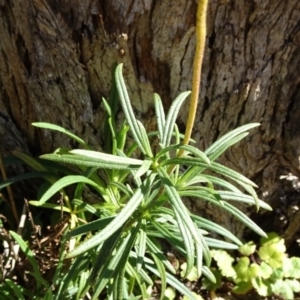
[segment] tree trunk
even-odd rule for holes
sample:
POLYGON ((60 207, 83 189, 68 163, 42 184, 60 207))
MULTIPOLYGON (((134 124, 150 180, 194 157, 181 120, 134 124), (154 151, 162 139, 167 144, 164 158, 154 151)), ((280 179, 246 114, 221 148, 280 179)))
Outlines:
MULTIPOLYGON (((0 0, 0 129, 1 149, 4 155, 15 149, 38 154, 51 151, 58 146, 65 146, 70 143, 62 135, 32 127, 31 122, 41 121, 54 123, 69 129, 97 148, 101 147, 101 133, 104 116, 101 98, 108 97, 111 86, 112 71, 116 63, 124 62, 124 74, 134 107, 147 128, 156 128, 153 116, 153 92, 160 93, 166 109, 178 94, 191 88, 192 64, 195 46, 194 26, 197 2, 187 0, 172 1, 132 0, 59 0, 0 0)), ((239 0, 210 0, 208 14, 208 29, 197 118, 193 136, 201 149, 205 149, 220 136, 238 126, 251 122, 261 122, 261 127, 252 131, 248 137, 226 153, 220 161, 236 169, 252 179, 260 186, 260 191, 273 206, 279 203, 278 189, 281 184, 279 176, 288 172, 299 173, 300 129, 298 122, 300 115, 300 78, 299 74, 300 52, 300 28, 299 24, 300 2, 296 0, 278 1, 239 0)), ((200 207, 237 233, 243 229, 224 214, 216 215, 207 207, 200 207)), ((184 129, 188 104, 181 111, 179 122, 184 129)), ((201 209, 196 202, 190 201, 192 209, 201 209)))

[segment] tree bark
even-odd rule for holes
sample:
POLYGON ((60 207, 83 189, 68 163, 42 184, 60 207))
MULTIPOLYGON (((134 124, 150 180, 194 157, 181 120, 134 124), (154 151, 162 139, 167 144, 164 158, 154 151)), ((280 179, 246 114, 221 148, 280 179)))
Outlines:
MULTIPOLYGON (((108 97, 111 86, 112 71, 116 63, 124 62, 124 75, 138 118, 142 119, 148 129, 154 129, 153 91, 159 93, 167 109, 179 93, 190 89, 195 42, 194 29, 197 3, 189 0, 136 0, 71 0, 0 0, 0 131, 1 149, 4 155, 15 149, 37 154, 47 152, 70 143, 62 135, 32 127, 31 122, 41 121, 54 123, 71 130, 97 148, 101 147, 101 133, 104 116, 101 98, 108 97)), ((240 125, 252 122, 261 122, 260 128, 253 130, 247 138, 231 149, 222 157, 221 162, 236 169, 257 182, 261 191, 272 205, 278 204, 279 175, 288 172, 299 173, 300 129, 298 122, 300 115, 300 78, 299 74, 300 52, 300 28, 299 24, 300 2, 296 0, 279 1, 239 0, 210 0, 208 14, 208 30, 197 118, 193 136, 201 149, 205 149, 220 136, 240 125)), ((238 234, 243 230, 225 214, 217 215, 207 207, 200 207, 192 200, 190 204, 195 210, 204 209, 216 219, 224 223, 238 234)), ((184 128, 188 106, 186 102, 180 114, 179 125, 184 128)))

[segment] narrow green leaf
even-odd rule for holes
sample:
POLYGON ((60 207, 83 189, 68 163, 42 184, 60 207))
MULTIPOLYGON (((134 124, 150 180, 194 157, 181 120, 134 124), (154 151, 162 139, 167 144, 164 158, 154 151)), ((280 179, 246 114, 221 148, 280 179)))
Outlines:
MULTIPOLYGON (((117 149, 121 149, 119 150, 124 151, 124 148, 126 144, 127 138, 127 132, 129 131, 130 127, 128 125, 124 124, 123 124, 121 129, 118 133, 116 138, 117 140, 117 149)), ((130 156, 129 154, 128 156, 130 156)))
POLYGON ((150 252, 150 254, 152 257, 155 263, 157 270, 159 273, 159 277, 161 281, 160 286, 161 290, 160 291, 160 300, 163 300, 164 298, 165 293, 166 289, 167 283, 166 271, 164 265, 161 261, 156 255, 156 253, 150 252))
POLYGON ((182 219, 180 214, 178 213, 176 209, 174 209, 174 212, 181 235, 185 247, 186 253, 186 261, 187 265, 184 276, 182 276, 186 278, 189 274, 194 266, 195 260, 195 247, 193 237, 190 231, 186 226, 186 225, 182 219))
POLYGON ((85 148, 90 149, 90 148, 85 142, 85 141, 75 135, 71 132, 57 125, 52 124, 48 123, 40 122, 36 122, 31 124, 34 126, 40 128, 57 131, 67 135, 68 136, 77 142, 85 147, 85 148))
POLYGON ((137 168, 143 163, 138 164, 136 163, 132 165, 130 164, 116 162, 114 163, 102 160, 96 159, 98 158, 85 157, 81 155, 69 154, 62 155, 56 154, 46 154, 41 156, 42 159, 45 159, 74 165, 90 167, 98 168, 111 169, 122 169, 129 170, 132 168, 137 168))
POLYGON ((62 190, 67 186, 77 183, 82 182, 86 183, 95 187, 96 188, 98 188, 98 185, 91 180, 83 176, 77 175, 68 175, 55 182, 45 193, 42 197, 38 202, 38 203, 35 202, 36 206, 37 204, 42 205, 58 192, 62 190))
POLYGON ((138 241, 137 246, 138 244, 138 250, 137 267, 136 267, 138 272, 140 271, 143 265, 145 253, 146 251, 146 242, 147 238, 146 229, 146 219, 142 219, 142 221, 141 228, 139 232, 138 241))
POLYGON ((169 152, 176 150, 183 150, 187 152, 192 154, 198 158, 202 159, 205 164, 206 162, 209 166, 210 165, 210 161, 206 154, 195 147, 190 145, 174 144, 176 145, 171 145, 163 148, 163 149, 158 152, 155 158, 157 159, 169 152))
POLYGON ((124 228, 124 223, 123 226, 120 228, 104 241, 99 253, 93 264, 92 272, 91 273, 89 277, 89 281, 93 286, 96 282, 96 281, 103 271, 109 261, 113 256, 113 253, 117 246, 120 240, 122 232, 123 232, 124 228))
POLYGON ((207 237, 204 237, 205 240, 207 244, 210 248, 215 248, 224 249, 233 250, 237 250, 239 247, 235 244, 230 243, 215 239, 207 237))
POLYGON ((137 171, 134 176, 136 177, 134 178, 140 177, 146 173, 150 168, 152 164, 152 161, 150 160, 144 160, 141 166, 137 171))
POLYGON ((65 211, 63 212, 71 213, 71 211, 68 207, 59 205, 58 204, 48 203, 40 204, 40 201, 35 201, 31 200, 30 202, 29 200, 29 204, 34 206, 38 206, 40 207, 52 209, 60 211, 65 211))
MULTIPOLYGON (((200 177, 202 172, 206 167, 204 168, 200 168, 196 166, 197 167, 190 166, 178 179, 176 183, 176 186, 179 188, 188 186, 193 184, 194 181, 198 179, 197 178, 199 175, 200 177)), ((205 174, 206 175, 201 175, 207 178, 209 177, 205 174)), ((211 181, 208 178, 207 182, 211 181)))
POLYGON ((211 221, 200 217, 196 215, 192 214, 192 218, 199 228, 208 229, 206 230, 212 231, 231 240, 232 241, 237 245, 242 245, 242 242, 234 235, 229 231, 223 227, 211 221))
POLYGON ((68 253, 66 257, 69 258, 79 255, 100 244, 115 232, 130 218, 141 202, 144 196, 148 191, 145 187, 143 188, 138 188, 132 197, 126 205, 107 227, 103 229, 103 230, 96 234, 91 238, 81 244, 76 248, 72 251, 68 253))
POLYGON ((196 191, 187 190, 183 191, 179 191, 180 196, 196 197, 205 200, 214 204, 226 210, 231 214, 233 215, 248 227, 255 232, 264 237, 266 236, 265 232, 259 227, 248 217, 234 206, 224 201, 218 201, 211 195, 202 191, 196 191))
POLYGON ((29 166, 33 169, 37 171, 47 171, 45 167, 36 159, 25 153, 17 151, 13 151, 13 155, 17 157, 23 161, 29 166))
POLYGON ((115 217, 106 217, 108 218, 104 218, 93 221, 90 222, 81 226, 77 227, 71 231, 67 233, 67 238, 71 238, 77 236, 89 233, 89 232, 102 229, 109 225, 114 218, 115 217))
POLYGON ((37 172, 34 172, 26 173, 16 176, 13 177, 3 181, 1 181, 0 186, 0 190, 4 188, 5 187, 18 182, 21 181, 34 178, 43 178, 48 179, 46 178, 56 179, 58 178, 56 173, 50 172, 46 172, 41 171, 37 172))
POLYGON ((67 226, 64 230, 62 234, 62 237, 60 243, 59 253, 57 265, 56 264, 55 272, 52 278, 52 283, 56 284, 58 279, 61 275, 62 273, 61 271, 62 269, 65 265, 64 259, 64 255, 66 247, 67 242, 66 233, 69 229, 69 226, 67 226))
POLYGON ((224 153, 227 149, 236 144, 241 140, 245 138, 250 133, 246 132, 241 134, 237 136, 236 136, 228 141, 224 144, 220 145, 221 146, 217 149, 212 154, 208 155, 211 161, 214 161, 224 153))
POLYGON ((119 269, 119 271, 116 275, 113 281, 113 286, 114 284, 113 291, 113 299, 120 300, 127 299, 125 298, 124 297, 124 284, 126 284, 125 277, 125 267, 121 268, 123 269, 119 269))
POLYGON ((118 188, 119 191, 124 193, 129 199, 132 195, 131 191, 129 190, 128 189, 123 183, 119 182, 111 182, 110 181, 109 186, 112 186, 118 188))
MULTIPOLYGON (((183 295, 187 296, 191 300, 197 300, 197 299, 191 290, 177 279, 177 278, 166 272, 166 279, 168 284, 174 288, 180 293, 183 295)), ((159 274, 158 270, 153 267, 153 265, 147 264, 146 263, 146 268, 150 271, 157 276, 159 276, 159 274)))
POLYGON ((189 90, 188 92, 184 92, 179 95, 173 102, 170 108, 167 116, 166 119, 163 136, 162 139, 162 143, 164 147, 169 146, 172 134, 174 130, 174 127, 179 110, 183 102, 190 93, 189 90))
POLYGON ((71 150, 70 153, 76 154, 85 157, 94 159, 97 161, 101 162, 105 162, 109 164, 115 164, 129 166, 133 165, 134 166, 141 166, 143 162, 142 160, 127 157, 108 154, 95 151, 88 150, 74 149, 76 150, 71 150))
POLYGON ((88 268, 88 264, 90 260, 90 259, 84 256, 80 256, 75 258, 72 262, 70 267, 68 268, 68 272, 65 273, 63 278, 62 278, 60 283, 59 288, 55 296, 55 300, 66 299, 67 294, 68 292, 68 288, 71 284, 74 279, 74 278, 78 278, 80 273, 88 268))
POLYGON ((247 131, 255 127, 260 126, 260 124, 258 123, 252 123, 237 128, 224 135, 214 143, 205 151, 206 155, 210 157, 211 160, 215 160, 212 157, 216 158, 214 153, 220 149, 224 145, 229 144, 232 139, 238 135, 247 131))
POLYGON ((76 300, 79 299, 84 299, 84 297, 86 293, 87 285, 89 273, 89 270, 83 270, 85 271, 81 271, 81 274, 80 272, 77 288, 78 286, 78 290, 76 294, 76 300))
MULTIPOLYGON (((204 238, 202 232, 201 234, 201 230, 198 230, 198 234, 201 241, 201 244, 204 260, 207 266, 210 266, 211 262, 211 257, 210 250, 207 244, 205 239, 204 238)), ((196 225, 195 226, 197 229, 196 225)))
POLYGON ((180 178, 176 183, 176 187, 179 189, 186 188, 192 185, 201 184, 207 184, 207 186, 212 187, 213 185, 211 181, 210 182, 206 176, 207 175, 196 175, 196 176, 192 178, 187 182, 183 180, 185 179, 180 178))
MULTIPOLYGON (((11 280, 12 279, 7 278, 6 277, 5 282, 13 292, 17 298, 17 299, 21 300, 25 300, 24 296, 23 295, 21 287, 11 280)), ((2 290, 3 286, 3 284, 1 287, 2 290)), ((9 298, 5 298, 3 299, 7 299, 9 298)))
POLYGON ((186 207, 183 203, 178 192, 174 186, 173 185, 166 171, 162 168, 158 168, 157 170, 164 187, 169 197, 169 199, 172 205, 172 208, 178 212, 178 214, 189 230, 197 243, 201 244, 201 242, 198 233, 186 207))
POLYGON ((245 190, 247 192, 251 195, 254 201, 255 207, 256 205, 256 210, 258 211, 260 207, 259 205, 260 201, 258 198, 258 197, 253 187, 249 185, 244 183, 237 180, 236 182, 242 186, 245 190))
POLYGON ((213 283, 216 283, 217 279, 216 281, 216 278, 210 269, 211 268, 206 267, 208 266, 203 266, 202 269, 202 274, 207 278, 213 283))
MULTIPOLYGON (((253 197, 251 196, 239 193, 235 193, 230 191, 223 191, 217 190, 217 192, 221 197, 221 198, 225 200, 236 201, 245 203, 250 204, 255 204, 255 201, 253 197)), ((259 200, 258 203, 261 208, 268 210, 272 210, 272 207, 265 202, 261 200, 259 200)))
POLYGON ((112 111, 108 103, 105 99, 105 98, 102 97, 102 101, 107 114, 108 114, 108 117, 112 117, 112 111))
POLYGON ((196 253, 196 260, 197 264, 196 267, 198 278, 201 276, 201 273, 203 265, 203 255, 204 253, 203 248, 204 248, 203 246, 198 244, 199 243, 195 243, 196 253))
MULTIPOLYGON (((237 194, 245 195, 244 194, 244 193, 235 186, 226 180, 223 179, 212 175, 205 174, 204 176, 214 185, 219 186, 217 187, 222 187, 237 194)), ((193 167, 196 169, 197 169, 197 167, 193 167)))
POLYGON ((157 222, 154 220, 150 221, 155 229, 153 232, 150 232, 150 230, 147 230, 147 235, 149 236, 153 236, 161 238, 162 237, 168 241, 172 246, 180 252, 185 254, 185 250, 184 245, 182 241, 182 239, 177 238, 172 231, 171 231, 165 226, 161 226, 163 225, 158 222, 157 222), (161 236, 158 234, 159 232, 161 235, 161 236))
POLYGON ((139 128, 141 138, 141 142, 145 150, 148 157, 151 158, 153 157, 152 149, 151 148, 149 139, 145 128, 142 123, 138 120, 137 119, 137 123, 139 128))
POLYGON ((164 254, 156 245, 149 236, 148 238, 147 236, 147 241, 146 239, 147 245, 150 251, 148 252, 152 255, 154 252, 155 254, 155 255, 165 266, 171 273, 176 274, 176 271, 174 267, 170 262, 165 256, 164 254))
POLYGON ((116 84, 124 114, 125 114, 126 120, 129 125, 135 140, 139 146, 142 152, 146 155, 147 153, 146 149, 144 147, 140 130, 136 118, 134 114, 126 87, 125 83, 123 78, 122 71, 123 64, 119 64, 116 68, 115 78, 116 80, 116 84))
POLYGON ((165 115, 163 105, 161 99, 159 95, 155 93, 154 96, 154 103, 156 115, 157 121, 157 123, 160 139, 162 141, 165 124, 166 120, 165 119, 165 115))
POLYGON ((244 176, 237 172, 216 162, 211 162, 211 166, 205 163, 203 163, 202 159, 197 158, 181 157, 179 158, 172 158, 168 160, 161 163, 161 166, 174 165, 178 164, 188 166, 198 166, 203 168, 204 169, 208 169, 220 174, 231 179, 235 181, 239 181, 249 185, 253 187, 257 187, 257 185, 253 182, 244 176))
POLYGON ((140 222, 130 231, 129 230, 127 236, 123 240, 117 250, 115 255, 105 263, 105 266, 103 267, 103 271, 100 275, 97 280, 99 284, 96 284, 96 288, 93 295, 92 300, 96 300, 101 292, 105 287, 110 279, 113 277, 116 272, 124 267, 128 259, 129 253, 134 243, 137 234, 140 227, 140 222))
POLYGON ((73 213, 75 213, 79 211, 87 211, 98 216, 100 215, 100 212, 95 208, 91 205, 79 199, 73 199, 72 202, 73 205, 77 206, 76 208, 76 212, 73 213))
POLYGON ((48 283, 43 279, 41 274, 39 270, 39 267, 37 261, 36 261, 33 253, 25 242, 20 235, 12 231, 9 231, 10 234, 13 238, 19 245, 22 251, 26 256, 32 267, 35 275, 35 277, 37 280, 37 287, 40 288, 41 284, 45 287, 47 288, 48 287, 48 283))
MULTIPOLYGON (((134 268, 128 261, 126 267, 126 272, 133 278, 135 279, 134 283, 139 287, 141 294, 142 292, 142 297, 138 297, 138 299, 136 300, 144 299, 148 299, 149 297, 149 293, 148 295, 146 285, 141 275, 142 274, 138 272, 137 273, 136 268, 134 268)), ((135 286, 134 287, 135 289, 135 286)))

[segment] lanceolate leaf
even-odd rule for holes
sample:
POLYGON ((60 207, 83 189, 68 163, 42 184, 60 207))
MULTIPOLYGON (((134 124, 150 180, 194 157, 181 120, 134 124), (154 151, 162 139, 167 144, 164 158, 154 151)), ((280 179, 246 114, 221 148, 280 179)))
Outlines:
POLYGON ((134 114, 126 87, 122 74, 122 70, 123 64, 119 64, 116 69, 116 84, 124 114, 132 132, 133 136, 135 140, 138 144, 143 153, 146 155, 147 153, 143 143, 143 139, 136 118, 134 114))
POLYGON ((158 173, 165 189, 168 195, 173 208, 178 214, 177 216, 181 218, 197 243, 201 245, 201 241, 198 234, 197 229, 190 216, 186 207, 183 203, 176 189, 172 184, 168 174, 167 173, 163 168, 159 168, 158 173))
POLYGON ((70 153, 76 154, 85 157, 95 159, 95 161, 104 162, 108 164, 116 164, 122 166, 122 165, 127 166, 141 166, 143 162, 142 160, 114 155, 99 152, 95 151, 87 150, 75 149, 77 150, 71 150, 70 153))
POLYGON ((115 217, 111 216, 109 217, 95 220, 83 225, 76 228, 69 232, 68 231, 67 237, 69 238, 85 234, 88 234, 90 231, 101 230, 103 229, 111 223, 114 218, 115 217))
POLYGON ((205 240, 208 246, 212 248, 218 248, 222 249, 237 250, 239 247, 237 245, 230 243, 215 239, 207 237, 204 237, 205 240))
POLYGON ((258 123, 252 123, 237 128, 237 129, 231 131, 223 136, 214 143, 205 151, 206 155, 210 157, 211 161, 215 159, 223 152, 234 143, 230 142, 237 136, 255 127, 260 126, 260 124, 258 123), (222 152, 219 151, 220 147, 222 150, 222 152))
POLYGON ((136 160, 129 158, 121 160, 119 156, 114 156, 119 158, 114 161, 111 158, 106 161, 104 157, 100 158, 83 156, 84 155, 66 154, 62 155, 56 154, 47 154, 41 156, 41 158, 49 160, 76 165, 81 166, 100 168, 109 169, 120 169, 129 170, 133 168, 137 169, 142 165, 142 161, 136 160))
POLYGON ((113 253, 116 248, 124 228, 124 225, 120 228, 113 234, 110 237, 104 241, 99 253, 93 264, 93 267, 89 280, 94 285, 97 279, 103 271, 109 259, 113 257, 113 253))
POLYGON ((57 300, 64 299, 68 289, 68 287, 74 278, 77 278, 81 272, 81 270, 86 270, 89 262, 86 256, 80 256, 73 260, 67 271, 64 275, 61 281, 61 283, 57 292, 55 296, 55 300, 57 300))
POLYGON ((39 172, 35 172, 25 173, 8 179, 4 181, 1 181, 0 186, 0 190, 4 188, 5 187, 20 181, 29 179, 34 178, 46 178, 44 179, 51 178, 53 180, 58 178, 56 174, 52 172, 45 172, 41 171, 39 172))
POLYGON ((143 188, 138 188, 132 197, 125 206, 120 212, 113 220, 110 224, 101 231, 93 236, 93 237, 85 241, 72 251, 65 256, 68 258, 74 257, 89 250, 102 243, 110 236, 115 232, 129 219, 140 204, 144 196, 149 190, 145 187, 141 187, 143 188))
POLYGON ((25 153, 15 150, 14 152, 13 150, 13 155, 17 157, 23 161, 29 166, 33 169, 37 171, 42 171, 46 172, 47 171, 46 167, 41 164, 41 162, 25 153))
POLYGON ((183 191, 179 191, 180 196, 196 197, 201 199, 212 203, 228 211, 228 212, 236 217, 247 226, 252 230, 264 237, 266 236, 265 232, 258 226, 248 217, 234 206, 224 201, 219 201, 212 195, 204 191, 200 190, 195 191, 189 190, 185 190, 183 191))
POLYGON ((163 136, 163 132, 165 125, 166 120, 165 119, 165 115, 164 110, 161 99, 159 95, 155 93, 154 96, 154 104, 156 113, 157 123, 159 134, 160 140, 162 141, 163 136))
POLYGON ((146 229, 147 224, 146 223, 146 219, 142 219, 141 223, 141 227, 139 231, 138 242, 138 249, 137 268, 138 273, 142 268, 144 260, 144 258, 146 250, 146 242, 147 238, 146 229))
POLYGON ((245 138, 249 133, 247 132, 243 133, 242 133, 237 136, 236 136, 226 143, 225 144, 221 144, 212 154, 208 155, 211 161, 213 161, 217 159, 220 156, 229 148, 237 143, 241 140, 245 138))
POLYGON ((58 192, 63 190, 65 187, 76 183, 83 182, 92 186, 97 189, 99 187, 96 183, 89 179, 83 176, 79 175, 68 175, 70 176, 66 176, 61 179, 57 181, 49 188, 38 202, 35 202, 35 205, 42 205, 58 192))
POLYGON ((65 129, 64 128, 57 125, 52 124, 48 123, 40 122, 32 123, 32 125, 36 127, 41 128, 57 131, 67 135, 68 136, 73 139, 77 142, 85 147, 85 148, 90 149, 90 148, 85 142, 85 141, 75 135, 71 132, 65 129))
POLYGON ((193 221, 196 223, 199 228, 206 229, 212 231, 229 239, 238 245, 242 245, 242 242, 234 235, 226 229, 223 227, 211 221, 193 214, 192 217, 193 221))
POLYGON ((22 251, 26 256, 32 267, 34 271, 35 277, 36 278, 38 287, 42 284, 46 289, 48 287, 48 283, 42 278, 37 261, 36 260, 33 253, 28 246, 21 236, 16 233, 12 231, 9 231, 10 234, 20 247, 22 251))
MULTIPOLYGON (((181 218, 176 209, 174 209, 174 211, 177 222, 179 228, 181 233, 181 237, 183 240, 185 246, 186 254, 186 261, 187 265, 184 277, 187 277, 188 275, 191 271, 194 266, 195 248, 193 236, 192 236, 190 231, 189 230, 186 226, 186 225, 181 218)), ((202 254, 201 257, 202 259, 202 254)))
MULTIPOLYGON (((23 289, 12 280, 8 278, 6 278, 4 282, 1 283, 2 287, 1 288, 0 293, 2 292, 1 290, 3 290, 4 292, 5 287, 4 283, 8 285, 10 287, 11 291, 8 292, 8 294, 11 298, 12 299, 17 299, 12 297, 14 295, 10 293, 12 291, 17 297, 18 300, 25 300, 24 296, 23 295, 23 289)), ((9 299, 4 297, 4 295, 2 299, 9 299)))
POLYGON ((206 154, 198 149, 190 145, 174 144, 176 145, 171 145, 163 148, 156 156, 156 160, 165 154, 172 151, 177 150, 183 150, 187 152, 185 153, 189 153, 193 155, 198 158, 202 159, 203 162, 208 164, 209 165, 210 165, 210 161, 206 154))
POLYGON ((161 260, 157 257, 155 252, 150 252, 151 255, 155 263, 157 270, 159 273, 159 275, 161 282, 160 300, 162 300, 164 299, 167 282, 166 275, 166 270, 161 260))
POLYGON ((150 160, 144 160, 142 165, 137 171, 134 176, 136 177, 134 178, 140 177, 146 173, 146 171, 147 173, 152 164, 152 161, 150 160))
POLYGON ((96 288, 93 295, 92 299, 99 299, 98 296, 105 287, 111 278, 115 278, 114 274, 118 271, 122 270, 128 259, 129 253, 132 247, 136 237, 136 235, 140 227, 140 222, 130 231, 128 233, 121 243, 116 252, 114 256, 110 257, 112 259, 108 259, 105 263, 105 266, 103 267, 103 271, 98 278, 90 278, 91 282, 97 280, 96 288))
POLYGON ((197 158, 181 157, 179 158, 173 158, 166 161, 162 162, 161 166, 171 165, 175 165, 177 164, 189 166, 199 166, 200 168, 212 170, 213 171, 229 178, 233 180, 242 182, 249 185, 253 187, 257 187, 256 184, 244 176, 239 173, 228 168, 220 164, 212 161, 210 166, 202 161, 204 160, 197 158))
MULTIPOLYGON (((182 294, 187 296, 189 300, 197 300, 197 299, 191 290, 182 283, 175 277, 168 273, 166 273, 166 277, 167 283, 178 291, 182 294)), ((159 276, 159 272, 153 265, 147 264, 146 263, 146 268, 148 269, 154 274, 158 276, 159 276)))
POLYGON ((152 149, 151 148, 149 138, 148 138, 146 130, 143 124, 138 120, 137 119, 137 123, 139 128, 140 134, 142 141, 142 143, 148 157, 151 158, 153 157, 152 149))
POLYGON ((167 116, 163 135, 162 139, 162 143, 164 147, 169 146, 172 134, 174 130, 174 127, 179 110, 183 102, 190 93, 191 92, 183 92, 175 99, 170 108, 167 116))
MULTIPOLYGON (((222 199, 227 200, 229 200, 241 202, 251 204, 255 204, 255 201, 253 197, 248 195, 237 193, 236 193, 229 191, 221 191, 217 190, 218 194, 220 195, 222 199)), ((259 200, 258 203, 261 208, 268 210, 272 210, 272 207, 270 206, 265 202, 261 200, 259 200)))
POLYGON ((68 207, 59 205, 60 204, 48 203, 40 204, 40 202, 38 201, 29 201, 29 203, 30 205, 37 206, 45 208, 54 209, 59 211, 63 211, 69 213, 71 212, 69 208, 68 207))
POLYGON ((157 258, 162 262, 171 273, 176 274, 176 271, 174 267, 170 262, 165 256, 163 252, 159 249, 149 236, 148 235, 146 241, 149 249, 150 254, 152 254, 154 253, 157 258))

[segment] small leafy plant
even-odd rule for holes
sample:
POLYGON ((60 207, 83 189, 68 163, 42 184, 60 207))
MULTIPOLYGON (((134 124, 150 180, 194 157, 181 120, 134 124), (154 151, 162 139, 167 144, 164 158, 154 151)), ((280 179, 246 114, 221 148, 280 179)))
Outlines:
MULTIPOLYGON (((111 141, 110 153, 103 153, 95 151, 81 139, 70 132, 58 126, 45 123, 34 123, 33 126, 59 131, 76 141, 82 147, 76 150, 61 148, 52 153, 44 155, 40 158, 58 163, 62 173, 67 174, 57 180, 57 174, 49 172, 37 164, 37 169, 45 176, 50 184, 39 200, 28 202, 32 205, 43 208, 50 208, 68 213, 70 217, 70 230, 64 236, 68 243, 64 257, 69 266, 68 272, 57 272, 53 286, 55 299, 74 297, 78 299, 88 294, 93 299, 98 299, 99 295, 106 295, 106 299, 149 299, 156 278, 160 279, 159 295, 162 300, 169 285, 190 299, 196 299, 195 295, 175 277, 176 271, 165 254, 164 250, 167 244, 187 262, 182 276, 186 278, 195 267, 198 278, 203 274, 212 282, 216 282, 216 278, 210 270, 211 256, 210 248, 235 249, 242 245, 241 241, 223 227, 198 215, 191 213, 184 204, 184 197, 194 197, 196 201, 205 201, 224 209, 261 236, 266 235, 258 226, 230 202, 239 202, 267 209, 271 209, 267 204, 258 199, 254 189, 255 184, 244 176, 216 162, 217 158, 229 147, 238 142, 248 134, 248 130, 260 125, 256 123, 240 127, 225 135, 203 152, 193 146, 181 144, 183 136, 177 131, 176 118, 181 106, 189 92, 182 93, 174 101, 166 116, 160 98, 155 93, 154 100, 158 131, 147 133, 142 123, 135 117, 122 75, 122 64, 116 68, 115 81, 119 98, 126 120, 119 130, 115 121, 115 99, 109 103, 103 100, 108 116, 110 135, 106 138, 111 141), (225 237, 230 243, 210 237, 209 232, 225 237), (87 189, 92 192, 93 202, 84 196, 87 189), (60 192, 60 206, 50 200, 55 199, 60 192), (158 149, 155 153, 152 144, 158 139, 158 149), (68 187, 75 186, 72 194, 68 187), (129 131, 133 137, 128 136, 129 131)), ((28 255, 25 245, 22 250, 28 255)), ((13 238, 17 239, 16 235, 12 232, 13 238)), ((2 187, 10 183, 4 182, 2 187)))
POLYGON ((224 250, 211 250, 212 258, 216 261, 217 267, 211 269, 217 279, 216 283, 203 279, 204 286, 213 292, 213 293, 222 286, 223 279, 235 283, 232 292, 239 294, 245 294, 253 289, 262 297, 277 295, 287 300, 294 299, 294 293, 300 293, 300 257, 293 257, 289 258, 285 253, 286 249, 283 239, 273 232, 266 237, 261 238, 259 250, 253 242, 249 242, 239 247, 238 249, 240 256, 236 259, 224 250))
MULTIPOLYGON (((135 117, 122 75, 122 64, 116 68, 115 83, 109 103, 103 101, 108 116, 104 133, 106 153, 96 152, 80 138, 61 127, 45 123, 33 123, 37 127, 58 131, 65 134, 79 144, 79 149, 58 148, 54 153, 41 156, 50 165, 20 153, 14 154, 36 171, 1 182, 0 188, 4 188, 17 181, 35 177, 44 178, 46 183, 40 188, 38 200, 28 202, 35 207, 51 209, 61 216, 68 216, 62 228, 54 236, 53 241, 60 240, 60 249, 54 265, 55 271, 47 282, 39 269, 38 251, 34 252, 19 234, 2 230, 13 248, 18 245, 31 266, 23 278, 35 278, 35 287, 25 288, 11 280, 9 276, 0 279, 5 283, 0 288, 0 295, 19 298, 68 299, 98 299, 99 295, 108 299, 149 299, 158 277, 160 282, 157 294, 161 300, 173 288, 189 299, 200 299, 177 279, 175 269, 165 254, 167 246, 186 261, 181 275, 187 279, 193 271, 198 279, 202 274, 214 283, 217 279, 210 270, 211 256, 210 248, 236 249, 243 244, 231 233, 221 226, 189 211, 184 203, 184 197, 192 197, 197 201, 205 201, 222 208, 234 216, 261 236, 266 236, 260 228, 230 202, 239 202, 271 210, 268 205, 257 198, 254 183, 242 175, 216 162, 217 158, 228 148, 247 136, 249 130, 259 125, 255 123, 240 127, 222 137, 204 152, 189 144, 195 117, 199 91, 201 70, 206 34, 206 22, 207 0, 199 2, 197 11, 196 34, 197 43, 193 71, 192 93, 185 135, 180 134, 176 125, 177 114, 189 92, 182 93, 174 101, 166 116, 160 97, 155 93, 154 100, 158 131, 148 133, 142 123, 135 117), (119 129, 115 121, 117 98, 119 98, 126 121, 119 129), (227 242, 209 236, 211 233, 225 238, 227 242), (153 146, 158 140, 158 147, 153 146)), ((17 222, 18 217, 12 197, 10 206, 17 222)), ((18 259, 16 254, 13 261, 18 259)))

